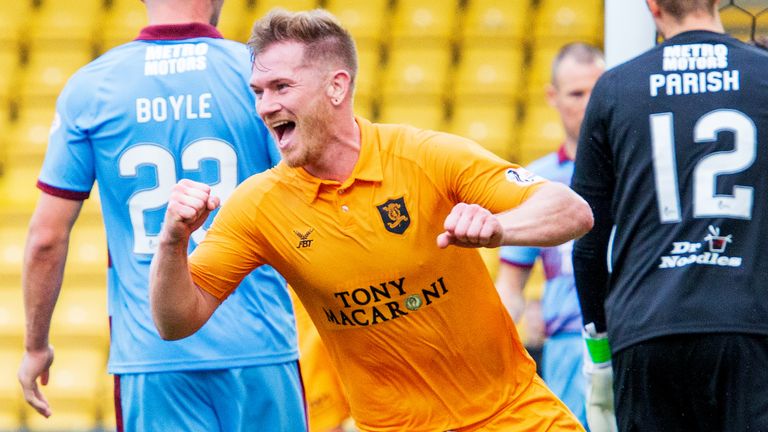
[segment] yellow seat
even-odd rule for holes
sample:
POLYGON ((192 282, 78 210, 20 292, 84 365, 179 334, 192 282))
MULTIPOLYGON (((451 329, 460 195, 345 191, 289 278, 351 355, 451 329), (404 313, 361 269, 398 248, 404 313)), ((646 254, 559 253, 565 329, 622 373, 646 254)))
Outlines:
POLYGON ((108 263, 108 256, 105 229, 101 223, 93 223, 85 219, 76 221, 71 234, 67 264, 67 271, 92 273, 104 271, 107 267, 108 263))
POLYGON ((106 305, 107 299, 105 282, 102 278, 100 285, 76 285, 65 282, 62 287, 52 320, 52 331, 58 340, 66 339, 75 342, 90 342, 106 346, 109 338, 109 322, 106 305))
POLYGON ((39 7, 35 9, 31 17, 25 38, 35 48, 43 47, 60 48, 65 47, 72 48, 78 46, 84 46, 91 50, 96 41, 97 30, 100 25, 103 14, 103 2, 99 0, 57 0, 53 1, 43 1, 39 7))
MULTIPOLYGON (((25 323, 23 296, 21 286, 13 287, 5 287, 0 290, 0 342, 0 350, 7 346, 12 347, 22 348, 24 335, 25 323)), ((16 358, 16 366, 13 370, 18 369, 18 363, 21 357, 16 358)), ((8 249, 3 246, 3 260, 8 249)), ((3 370, 8 372, 8 369, 3 370)))
POLYGON ((24 209, 30 213, 36 204, 39 192, 36 187, 38 175, 40 170, 39 164, 30 165, 25 163, 19 164, 9 160, 4 167, 4 173, 0 180, 0 206, 14 206, 19 209, 24 209))
POLYGON ((34 431, 91 430, 98 426, 102 387, 102 383, 106 374, 106 347, 99 346, 59 344, 52 338, 55 349, 55 359, 50 371, 49 384, 42 388, 54 414, 47 419, 36 413, 29 405, 25 406, 27 426, 34 431))
POLYGON ((556 40, 562 43, 573 41, 582 41, 596 44, 602 40, 603 28, 603 0, 581 0, 577 4, 570 0, 543 0, 535 19, 534 36, 535 40, 556 40))
POLYGON ((116 431, 115 391, 114 381, 115 379, 113 375, 106 374, 102 382, 102 387, 100 391, 99 402, 99 415, 101 426, 101 430, 105 431, 116 431))
POLYGON ((354 100, 353 108, 354 114, 362 117, 369 120, 373 120, 374 110, 374 103, 371 97, 366 96, 362 95, 355 95, 354 100))
POLYGON ((24 401, 20 385, 15 378, 15 374, 19 367, 23 352, 20 345, 14 345, 2 344, 0 347, 0 371, 2 371, 3 377, 0 381, 0 430, 5 431, 14 431, 22 429, 22 405, 24 401))
POLYGON ((473 104, 469 103, 459 103, 455 105, 450 127, 450 131, 458 135, 471 139, 501 157, 508 160, 513 153, 513 145, 515 141, 515 133, 518 113, 515 103, 500 103, 496 104, 486 103, 473 104))
POLYGON ((0 68, 3 72, 0 76, 0 99, 3 103, 7 103, 9 98, 14 92, 15 85, 18 80, 21 61, 21 47, 16 43, 10 43, 6 44, 0 43, 0 68))
MULTIPOLYGON (((527 92, 531 94, 544 92, 547 84, 551 82, 552 74, 552 63, 563 44, 556 43, 552 44, 541 43, 534 46, 528 69, 528 74, 526 82, 527 88, 527 92)), ((543 101, 543 99, 537 99, 536 103, 543 101)))
POLYGON ((32 2, 25 0, 16 0, 14 1, 3 1, 0 7, 0 29, 3 29, 0 33, 0 46, 6 47, 9 46, 17 47, 24 31, 26 30, 32 11, 32 2))
POLYGON ((381 66, 381 57, 380 50, 378 45, 363 45, 358 47, 358 69, 355 86, 355 96, 359 97, 371 99, 375 97, 379 86, 381 66))
POLYGON ((422 46, 426 44, 445 45, 451 41, 456 31, 458 12, 458 2, 454 0, 434 0, 427 2, 420 0, 399 0, 396 4, 392 17, 391 34, 392 44, 415 43, 422 46))
POLYGON ((126 43, 136 38, 142 28, 148 25, 148 20, 145 7, 142 2, 134 0, 112 0, 112 4, 105 15, 102 22, 100 34, 101 50, 102 52, 121 44, 126 43))
POLYGON ((504 1, 492 0, 470 0, 463 18, 462 37, 464 42, 475 43, 480 42, 508 47, 512 44, 521 44, 525 36, 530 31, 530 2, 526 0, 508 0, 504 1))
POLYGON ((8 131, 8 136, 6 152, 7 157, 12 161, 22 158, 33 158, 41 164, 47 147, 49 135, 54 117, 54 107, 50 105, 33 106, 28 107, 24 107, 20 110, 18 119, 11 125, 8 131))
POLYGON ((519 141, 520 145, 520 159, 522 164, 527 164, 549 153, 558 150, 564 139, 564 134, 562 124, 559 115, 555 109, 546 104, 546 101, 542 103, 528 106, 525 113, 519 141))
POLYGON ((326 3, 325 8, 337 17, 344 27, 348 30, 355 40, 359 47, 362 44, 380 43, 383 39, 383 35, 386 29, 386 18, 388 15, 388 0, 370 0, 363 2, 356 0, 330 0, 326 3))
POLYGON ((249 0, 226 0, 223 4, 217 27, 225 38, 238 41, 245 43, 248 39, 250 34, 250 26, 245 22, 244 17, 248 15, 250 7, 249 0))
POLYGON ((254 23, 257 20, 264 17, 269 11, 275 8, 281 8, 293 12, 311 10, 318 7, 318 0, 255 0, 255 6, 250 9, 244 17, 245 18, 245 22, 244 26, 249 37, 254 23))
POLYGON ((460 101, 480 97, 491 97, 510 101, 518 98, 522 79, 524 56, 523 51, 510 48, 502 49, 481 45, 477 46, 473 45, 464 47, 461 54, 461 59, 458 65, 454 82, 454 96, 460 101))
POLYGON ((404 97, 409 98, 418 97, 439 98, 445 95, 447 89, 449 68, 451 64, 451 52, 449 47, 429 48, 414 47, 410 46, 402 47, 395 46, 389 53, 389 60, 386 65, 382 82, 382 96, 387 97, 404 97))
POLYGON ((249 32, 254 22, 263 17, 271 10, 275 8, 279 8, 294 12, 310 10, 317 8, 319 4, 317 0, 255 0, 255 7, 251 9, 250 13, 247 20, 247 25, 249 32))
POLYGON ((445 115, 442 103, 415 103, 409 99, 397 98, 393 99, 386 99, 382 101, 380 111, 379 122, 384 123, 399 123, 408 124, 422 129, 439 130, 445 130, 445 115))
POLYGON ((93 59, 93 52, 89 49, 74 48, 76 49, 42 50, 37 49, 30 52, 29 57, 29 62, 23 70, 23 74, 19 83, 19 97, 22 104, 30 103, 34 104, 41 103, 53 104, 69 78, 78 70, 93 59))

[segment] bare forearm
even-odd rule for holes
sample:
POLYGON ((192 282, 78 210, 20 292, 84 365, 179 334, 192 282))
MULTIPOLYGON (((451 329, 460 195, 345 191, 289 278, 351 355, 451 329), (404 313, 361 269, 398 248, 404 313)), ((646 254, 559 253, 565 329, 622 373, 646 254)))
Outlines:
POLYGON ((207 320, 212 312, 207 310, 209 305, 205 296, 213 297, 202 292, 194 283, 189 272, 187 256, 187 242, 161 242, 157 253, 152 261, 150 275, 150 301, 153 318, 162 338, 169 340, 181 339, 190 335, 200 328, 207 320))
POLYGON ((593 222, 591 210, 586 202, 574 192, 564 185, 552 182, 542 186, 526 201, 516 208, 498 215, 504 232, 502 243, 506 245, 541 246, 553 246, 581 236, 591 229, 593 222))
POLYGON ((49 333, 52 315, 61 287, 66 258, 68 243, 68 236, 60 235, 50 237, 31 231, 28 236, 23 265, 22 276, 22 286, 24 294, 24 305, 26 318, 25 339, 25 347, 29 352, 48 348, 49 341, 49 333))

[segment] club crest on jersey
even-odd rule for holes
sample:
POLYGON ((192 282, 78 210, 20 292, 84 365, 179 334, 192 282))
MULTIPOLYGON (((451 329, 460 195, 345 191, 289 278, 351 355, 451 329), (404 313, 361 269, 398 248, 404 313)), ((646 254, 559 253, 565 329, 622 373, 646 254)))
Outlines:
POLYGON ((410 224, 410 218, 403 197, 391 199, 382 204, 377 206, 385 227, 389 231, 396 234, 403 234, 410 224))
POLYGON ((309 230, 303 233, 299 231, 294 229, 293 231, 299 238, 299 242, 296 248, 306 248, 310 247, 313 240, 308 238, 313 232, 315 228, 310 228, 309 230))
POLYGON ((531 184, 536 182, 540 180, 540 178, 531 172, 523 168, 510 168, 506 170, 505 175, 506 179, 510 182, 514 182, 520 184, 531 184))

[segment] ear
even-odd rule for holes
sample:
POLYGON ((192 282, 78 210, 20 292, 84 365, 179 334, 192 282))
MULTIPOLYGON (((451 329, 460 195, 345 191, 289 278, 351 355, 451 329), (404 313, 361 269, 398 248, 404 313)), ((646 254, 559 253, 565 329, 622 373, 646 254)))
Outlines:
POLYGON ((348 71, 340 69, 334 72, 332 78, 328 84, 326 93, 334 106, 337 106, 347 99, 348 95, 351 95, 351 77, 348 71))
POLYGON ((657 0, 646 0, 646 2, 651 14, 654 18, 658 18, 660 17, 661 9, 656 1, 657 0))
POLYGON ((551 83, 550 83, 546 85, 545 90, 546 97, 548 102, 550 106, 555 107, 556 107, 556 102, 557 102, 556 98, 557 90, 553 84, 551 83))

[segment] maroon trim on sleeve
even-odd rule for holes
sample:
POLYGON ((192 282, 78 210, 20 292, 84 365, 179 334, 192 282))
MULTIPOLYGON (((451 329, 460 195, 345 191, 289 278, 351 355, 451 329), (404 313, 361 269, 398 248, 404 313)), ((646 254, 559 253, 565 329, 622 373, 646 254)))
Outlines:
POLYGON ((82 192, 63 189, 52 186, 38 180, 36 185, 38 189, 50 195, 65 199, 77 201, 82 201, 90 197, 90 191, 82 192))
POLYGON ((568 161, 572 161, 572 160, 568 155, 565 149, 565 144, 561 145, 557 152, 558 162, 561 165, 566 162, 568 161))
POLYGON ((534 267, 534 265, 532 264, 527 264, 509 260, 507 259, 502 258, 499 260, 504 263, 510 265, 521 268, 530 269, 534 267))
POLYGON ((222 39, 222 35, 213 25, 197 22, 192 23, 174 24, 152 25, 143 28, 138 36, 135 40, 180 40, 201 37, 215 38, 222 39))

